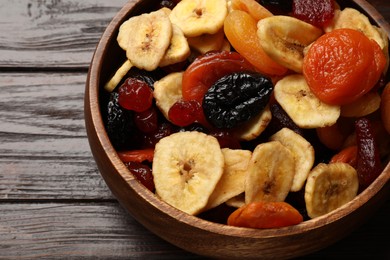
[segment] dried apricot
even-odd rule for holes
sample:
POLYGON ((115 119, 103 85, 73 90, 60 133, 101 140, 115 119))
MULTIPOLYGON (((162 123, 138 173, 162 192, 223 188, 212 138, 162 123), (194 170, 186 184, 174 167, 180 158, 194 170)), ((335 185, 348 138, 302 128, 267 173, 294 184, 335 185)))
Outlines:
POLYGON ((378 44, 368 38, 362 33, 356 30, 344 28, 342 29, 337 29, 325 34, 316 40, 309 49, 304 59, 303 72, 306 79, 313 93, 323 102, 334 105, 344 105, 353 102, 371 90, 379 80, 386 65, 386 58, 378 44))
POLYGON ((118 155, 122 162, 126 163, 129 162, 138 162, 140 163, 146 161, 152 162, 153 160, 154 153, 154 149, 150 148, 147 149, 137 150, 121 151, 117 151, 118 155))
POLYGON ((241 207, 235 211, 229 216, 228 221, 228 225, 241 227, 258 228, 276 228, 299 224, 303 221, 303 216, 299 212, 299 211, 286 202, 254 202, 245 205, 241 207))
POLYGON ((260 72, 269 75, 282 75, 286 73, 287 69, 270 58, 265 52, 260 44, 260 40, 257 35, 257 23, 255 19, 251 17, 251 15, 243 11, 237 10, 232 10, 225 19, 224 28, 225 34, 227 38, 236 51, 240 53, 244 57, 260 72))
POLYGON ((231 3, 231 8, 234 10, 240 10, 246 12, 252 16, 256 21, 258 21, 264 18, 269 17, 273 15, 270 11, 254 0, 232 0, 231 3))
POLYGON ((330 163, 334 163, 339 162, 347 163, 353 167, 356 168, 357 164, 357 147, 356 145, 352 145, 343 149, 338 153, 333 156, 330 161, 330 163))

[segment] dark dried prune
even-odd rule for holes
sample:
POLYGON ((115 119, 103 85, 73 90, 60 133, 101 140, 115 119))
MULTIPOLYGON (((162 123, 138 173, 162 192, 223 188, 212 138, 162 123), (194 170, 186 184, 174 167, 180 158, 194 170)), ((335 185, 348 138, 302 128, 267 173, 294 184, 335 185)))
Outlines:
POLYGON ((285 15, 291 12, 292 8, 292 0, 257 0, 261 5, 269 10, 275 15, 285 15))
POLYGON ((261 112, 268 103, 273 89, 273 84, 271 80, 261 74, 253 72, 239 72, 235 73, 229 74, 218 80, 209 88, 204 97, 202 106, 206 118, 211 124, 217 128, 225 128, 230 129, 239 125, 249 120, 261 112))
POLYGON ((113 92, 110 94, 110 98, 107 104, 107 108, 106 121, 105 119, 107 133, 112 144, 117 150, 125 149, 130 142, 134 127, 133 116, 132 112, 121 108, 118 103, 118 99, 119 95, 117 92, 113 92))

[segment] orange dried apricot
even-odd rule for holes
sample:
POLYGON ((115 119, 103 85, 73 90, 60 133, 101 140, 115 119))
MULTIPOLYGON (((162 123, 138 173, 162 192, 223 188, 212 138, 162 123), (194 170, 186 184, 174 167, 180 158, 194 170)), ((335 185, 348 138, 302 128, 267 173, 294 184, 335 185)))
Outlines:
POLYGON ((330 161, 330 163, 334 163, 339 162, 347 163, 353 167, 356 168, 357 166, 357 152, 358 152, 356 144, 343 149, 338 153, 333 156, 330 161))
POLYGON ((260 43, 260 40, 257 35, 257 22, 251 15, 243 11, 237 10, 232 10, 225 19, 224 28, 225 34, 227 38, 236 51, 242 55, 246 59, 260 72, 269 75, 282 75, 286 73, 287 69, 270 58, 264 51, 260 43))
POLYGON ((344 28, 342 29, 337 29, 325 34, 316 40, 309 49, 304 59, 303 69, 303 73, 313 93, 323 102, 334 105, 342 105, 351 103, 371 90, 379 80, 386 64, 386 58, 378 44, 370 39, 362 33, 356 30, 344 28))
POLYGON ((232 0, 231 3, 231 8, 234 10, 240 10, 248 13, 249 14, 257 21, 261 20, 261 19, 269 17, 274 15, 270 12, 270 11, 254 0, 232 0))
POLYGON ((258 228, 275 228, 282 227, 299 224, 303 221, 303 216, 299 212, 299 211, 286 202, 254 202, 245 205, 239 208, 232 213, 228 218, 228 225, 241 227, 258 228))
POLYGON ((146 149, 138 150, 120 151, 117 151, 118 155, 122 162, 126 163, 127 162, 140 162, 147 161, 152 162, 153 160, 154 153, 154 149, 150 148, 146 149))

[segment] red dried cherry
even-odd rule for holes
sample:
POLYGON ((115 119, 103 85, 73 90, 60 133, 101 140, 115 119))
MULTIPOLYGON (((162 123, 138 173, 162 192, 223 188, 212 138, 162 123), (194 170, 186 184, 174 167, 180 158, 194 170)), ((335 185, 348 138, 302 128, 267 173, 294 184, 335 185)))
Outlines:
POLYGON ((150 133, 156 131, 158 127, 158 117, 156 109, 152 106, 150 108, 145 111, 141 112, 136 112, 134 115, 134 122, 137 127, 141 132, 146 133, 150 133))
POLYGON ((299 19, 316 26, 320 27, 324 26, 331 21, 334 15, 335 7, 333 0, 293 0, 292 6, 293 12, 293 16, 299 19))
POLYGON ((370 121, 366 118, 361 118, 356 120, 355 125, 356 132, 357 152, 357 171, 359 180, 360 192, 367 187, 379 176, 382 171, 382 168, 379 151, 375 137, 375 134, 370 121))
POLYGON ((183 127, 188 126, 196 122, 201 117, 202 109, 200 104, 196 101, 192 100, 189 101, 179 100, 171 107, 168 113, 169 120, 174 124, 178 126, 183 127))
POLYGON ((136 162, 126 162, 125 165, 138 181, 143 184, 146 188, 153 192, 154 192, 155 188, 154 182, 153 179, 152 171, 150 167, 144 164, 136 162))
POLYGON ((153 98, 153 93, 151 89, 147 83, 141 80, 135 78, 129 77, 131 78, 126 79, 124 83, 120 86, 118 91, 119 95, 118 101, 120 106, 125 109, 134 111, 138 112, 142 112, 150 108, 152 104, 153 98))

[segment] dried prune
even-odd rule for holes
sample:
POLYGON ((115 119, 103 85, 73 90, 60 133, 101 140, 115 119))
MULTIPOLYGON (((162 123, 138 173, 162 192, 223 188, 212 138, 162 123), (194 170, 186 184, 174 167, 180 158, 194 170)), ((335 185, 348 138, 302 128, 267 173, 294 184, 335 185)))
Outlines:
POLYGON ((273 89, 273 84, 271 80, 261 74, 253 72, 239 72, 235 73, 229 74, 218 80, 209 88, 204 97, 202 107, 207 120, 214 126, 217 128, 223 128, 230 129, 237 126, 241 123, 244 123, 258 114, 263 110, 268 103, 273 89))
POLYGON ((292 0, 257 0, 260 4, 269 10, 275 15, 285 15, 292 11, 292 0))
POLYGON ((131 144, 131 140, 134 127, 133 116, 133 112, 124 109, 119 105, 118 100, 119 95, 117 92, 113 92, 110 94, 110 98, 107 104, 107 108, 106 121, 105 119, 107 133, 112 144, 117 150, 125 149, 130 142, 131 144))

